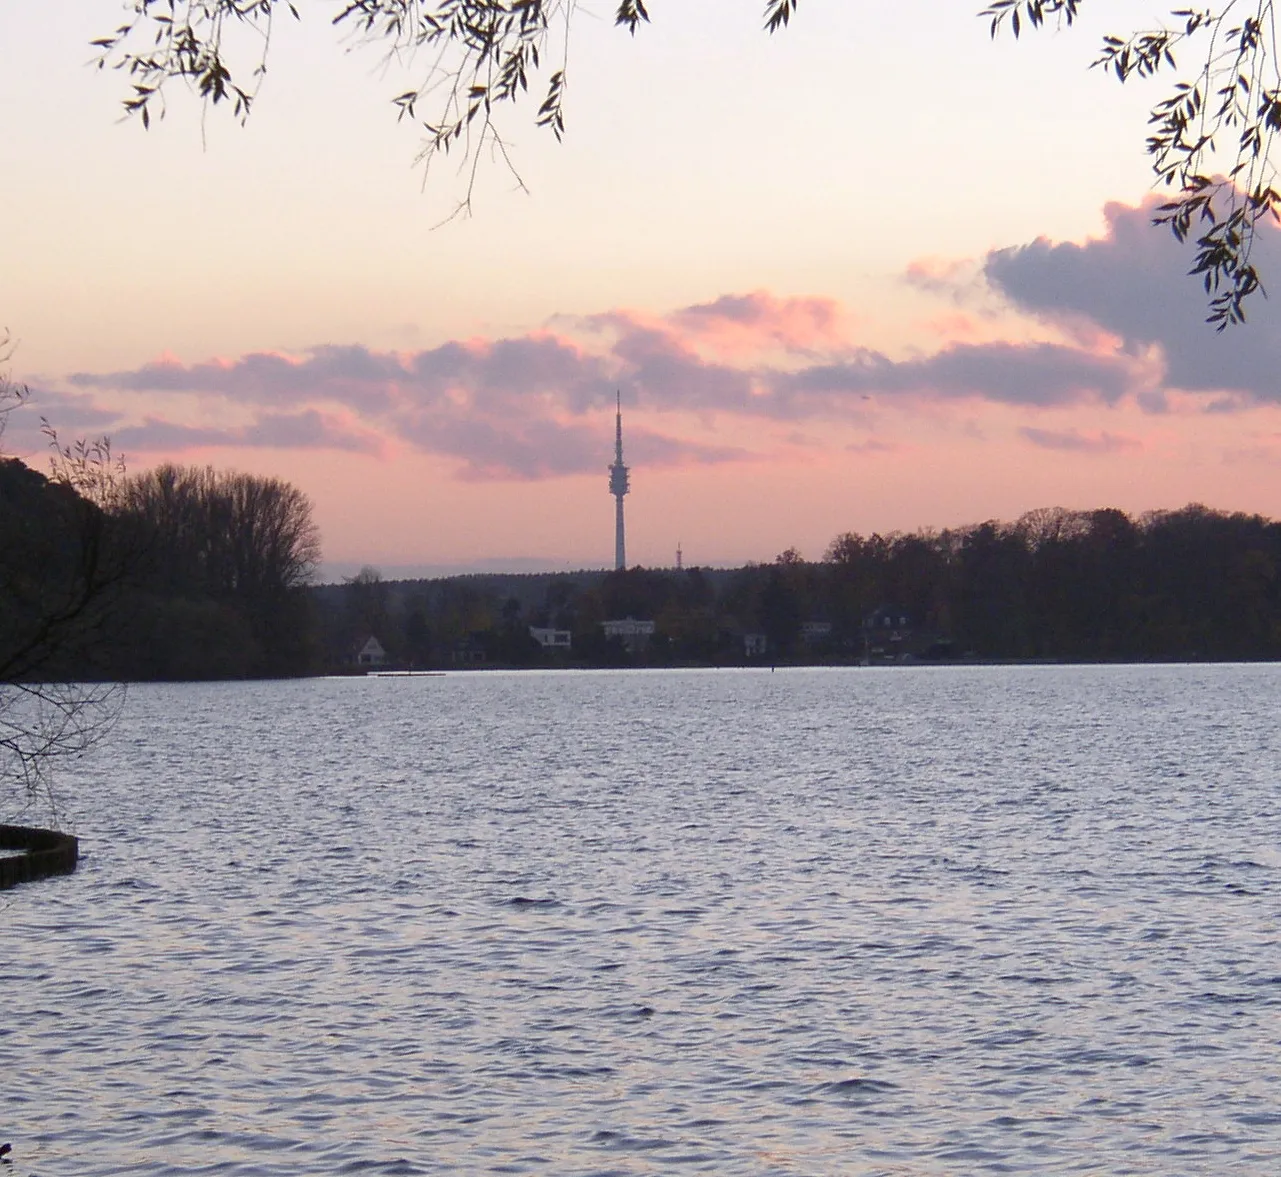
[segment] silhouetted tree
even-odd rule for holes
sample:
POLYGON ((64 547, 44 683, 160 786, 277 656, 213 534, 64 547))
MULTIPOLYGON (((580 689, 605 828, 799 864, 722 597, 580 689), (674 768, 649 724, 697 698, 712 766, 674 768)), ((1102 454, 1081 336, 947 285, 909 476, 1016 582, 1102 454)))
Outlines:
POLYGON ((759 617, 761 627, 767 639, 771 656, 790 657, 800 634, 803 616, 806 565, 798 552, 792 547, 780 554, 768 570, 760 598, 759 617))
POLYGON ((205 617, 210 627, 191 636, 217 642, 222 619, 238 619, 227 627, 230 635, 250 637, 235 660, 221 659, 224 670, 241 675, 285 675, 303 672, 311 665, 309 602, 304 592, 320 557, 319 539, 306 495, 279 479, 229 472, 164 465, 126 481, 121 504, 149 542, 146 595, 129 648, 121 652, 127 667, 168 678, 178 672, 162 642, 173 621, 166 612, 205 617), (211 603, 216 608, 191 611, 192 603, 211 603))
POLYGON ((964 536, 958 555, 957 590, 953 613, 958 637, 965 647, 996 657, 1009 658, 1023 657, 1032 653, 1028 630, 1025 586, 1028 562, 1027 548, 1015 530, 993 522, 986 522, 964 536))
POLYGON ((347 621, 347 633, 345 639, 348 655, 371 636, 377 638, 394 660, 398 652, 388 614, 388 588, 378 569, 366 564, 353 576, 344 580, 344 593, 347 621))
POLYGON ((403 645, 407 664, 413 668, 423 668, 432 664, 433 654, 431 631, 427 618, 426 604, 420 595, 408 603, 403 626, 403 645))
POLYGON ((610 571, 603 579, 600 588, 600 596, 606 615, 611 618, 630 617, 652 619, 665 607, 673 591, 670 577, 662 571, 635 567, 630 569, 610 571))

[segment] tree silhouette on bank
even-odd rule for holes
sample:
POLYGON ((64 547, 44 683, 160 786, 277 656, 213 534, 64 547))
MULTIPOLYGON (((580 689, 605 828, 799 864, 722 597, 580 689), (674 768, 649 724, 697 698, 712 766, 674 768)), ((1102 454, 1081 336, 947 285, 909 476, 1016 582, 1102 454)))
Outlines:
POLYGON ((285 676, 307 672, 313 662, 310 602, 305 591, 320 558, 320 546, 309 500, 301 491, 280 479, 167 464, 126 480, 120 509, 147 540, 148 558, 130 607, 130 635, 110 651, 110 665, 126 678, 285 676))

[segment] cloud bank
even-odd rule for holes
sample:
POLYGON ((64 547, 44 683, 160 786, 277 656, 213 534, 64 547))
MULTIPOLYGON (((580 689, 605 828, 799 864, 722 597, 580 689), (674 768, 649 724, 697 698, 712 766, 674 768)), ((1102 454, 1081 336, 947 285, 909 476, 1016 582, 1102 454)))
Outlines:
POLYGON ((857 326, 839 304, 822 298, 780 298, 758 292, 725 296, 656 316, 625 310, 554 320, 552 328, 501 339, 454 340, 415 352, 378 351, 358 345, 322 345, 295 356, 265 352, 190 364, 167 357, 131 370, 75 373, 50 397, 76 425, 111 431, 119 445, 149 454, 217 446, 313 448, 376 454, 396 445, 457 461, 461 477, 535 479, 601 471, 609 456, 601 441, 617 390, 625 406, 645 413, 628 431, 628 459, 643 467, 732 462, 755 456, 741 445, 715 442, 718 424, 735 421, 859 423, 871 399, 903 405, 968 400, 1034 408, 1095 403, 1104 407, 1146 389, 1150 374, 1132 355, 1069 343, 949 343, 927 354, 894 358, 859 341, 857 326), (694 414, 714 436, 693 441, 673 418, 694 414))
MULTIPOLYGON (((1052 428, 1043 415, 1066 409, 1106 411, 1126 403, 1150 414, 1169 410, 1168 391, 1191 396, 1203 411, 1222 414, 1281 401, 1281 321, 1263 302, 1249 327, 1219 335, 1206 326, 1204 293, 1185 274, 1190 255, 1151 220, 1152 207, 1107 206, 1105 235, 1080 243, 1039 240, 959 265, 956 273, 977 273, 1041 337, 981 342, 947 336, 913 353, 891 355, 868 344, 866 327, 830 298, 781 298, 765 292, 730 294, 658 315, 618 309, 587 316, 554 318, 544 329, 503 338, 458 339, 409 353, 326 343, 297 354, 262 352, 189 364, 169 356, 131 370, 78 372, 42 391, 43 411, 76 432, 111 433, 120 447, 161 455, 212 447, 261 447, 383 454, 401 448, 450 460, 466 479, 539 479, 601 471, 607 463, 615 393, 633 413, 628 432, 628 459, 638 466, 726 463, 762 456, 740 439, 768 434, 750 424, 865 426, 870 411, 895 407, 907 414, 947 405, 996 406, 1031 418, 1016 433, 1025 444, 1060 453, 1113 454, 1142 444, 1104 429, 1052 428)), ((949 269, 931 261, 905 275, 908 283, 946 293, 949 269)), ((1281 272, 1281 238, 1269 227, 1260 234, 1258 259, 1266 274, 1281 272)), ((851 453, 889 452, 894 443, 876 437, 844 448, 851 453)))
MULTIPOLYGON (((1121 339, 1123 353, 1136 357, 1157 348, 1164 360, 1164 386, 1197 393, 1225 391, 1239 394, 1237 400, 1219 398, 1218 409, 1236 404, 1281 402, 1281 319, 1273 303, 1257 297, 1248 308, 1248 325, 1218 333, 1206 325, 1207 297, 1201 284, 1187 275, 1193 254, 1187 245, 1178 243, 1166 227, 1151 225, 1157 197, 1137 208, 1112 203, 1105 208, 1105 236, 1082 243, 1053 243, 1045 239, 988 254, 983 269, 986 280, 1016 308, 1070 331, 1089 324, 1121 339)), ((1265 281, 1281 282, 1281 232, 1269 221, 1260 223, 1253 258, 1265 281)))

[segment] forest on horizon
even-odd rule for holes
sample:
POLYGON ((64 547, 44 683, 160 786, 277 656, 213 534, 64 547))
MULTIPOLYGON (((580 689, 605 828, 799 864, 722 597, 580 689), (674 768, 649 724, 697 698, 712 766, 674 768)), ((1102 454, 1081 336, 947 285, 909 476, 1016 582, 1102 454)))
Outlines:
POLYGON ((835 536, 822 561, 807 561, 789 549, 771 562, 730 569, 694 568, 471 576, 388 582, 371 568, 339 585, 312 585, 320 547, 305 495, 280 480, 167 466, 131 479, 105 507, 11 459, 0 462, 0 657, 10 676, 129 681, 282 677, 356 671, 356 652, 373 636, 385 652, 388 668, 425 669, 471 666, 737 665, 755 661, 831 663, 896 660, 1252 660, 1281 658, 1281 524, 1260 515, 1222 512, 1198 505, 1133 517, 1115 509, 1031 511, 1017 520, 930 532, 835 536), (605 635, 601 622, 629 617, 654 621, 654 636, 635 650, 605 635), (571 649, 543 649, 530 627, 567 631, 571 649), (15 662, 14 651, 39 654, 15 662))

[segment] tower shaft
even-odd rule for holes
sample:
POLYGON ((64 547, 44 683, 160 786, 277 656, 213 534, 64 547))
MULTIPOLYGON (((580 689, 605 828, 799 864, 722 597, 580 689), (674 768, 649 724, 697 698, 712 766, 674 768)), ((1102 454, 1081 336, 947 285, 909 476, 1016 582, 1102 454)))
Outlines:
POLYGON ((615 559, 615 570, 625 570, 626 566, 625 537, 624 510, 623 498, 621 494, 616 496, 615 559))
POLYGON ((624 509, 623 498, 630 490, 629 469, 624 463, 621 416, 621 394, 616 394, 616 433, 615 460, 610 469, 610 492, 616 499, 615 570, 624 570, 626 566, 624 509))

